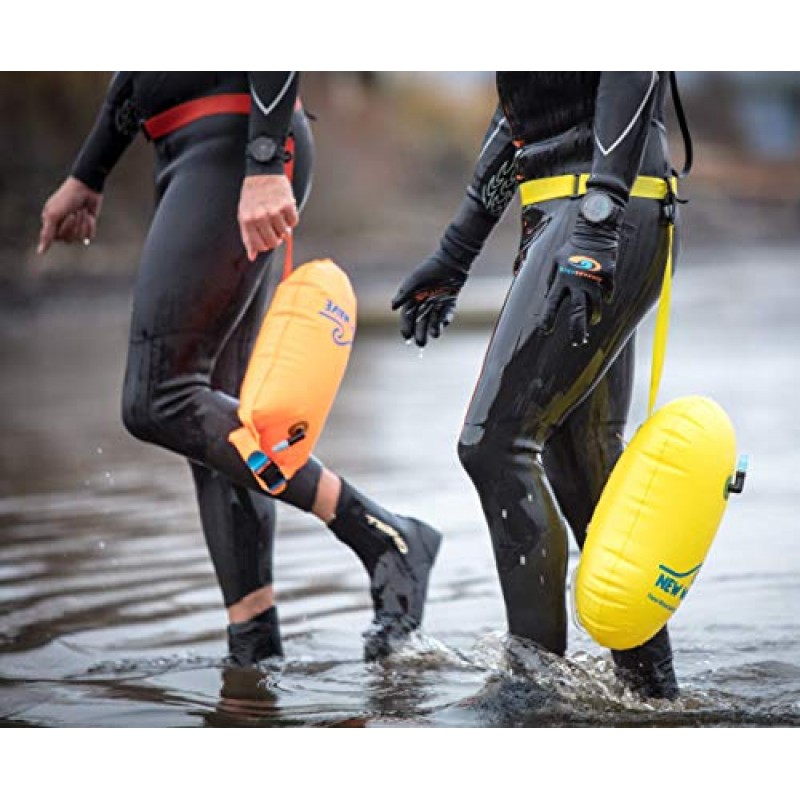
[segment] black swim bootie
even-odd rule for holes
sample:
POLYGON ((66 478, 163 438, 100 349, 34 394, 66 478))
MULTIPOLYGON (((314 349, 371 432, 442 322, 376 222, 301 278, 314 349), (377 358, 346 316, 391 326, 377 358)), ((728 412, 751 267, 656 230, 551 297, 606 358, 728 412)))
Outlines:
POLYGON ((672 652, 667 629, 663 628, 651 639, 640 646, 629 650, 611 652, 615 665, 615 672, 619 680, 644 699, 662 699, 675 700, 679 694, 679 688, 674 669, 672 652))
POLYGON ((370 626, 364 634, 365 643, 364 658, 369 661, 385 657, 395 651, 422 622, 430 574, 442 541, 442 535, 429 525, 416 519, 392 514, 358 493, 342 480, 342 490, 335 519, 328 525, 337 537, 354 551, 367 569, 375 615, 370 626))
POLYGON ((229 653, 228 660, 234 665, 244 667, 251 666, 265 659, 276 656, 283 656, 277 609, 273 606, 247 622, 230 624, 227 628, 229 653))

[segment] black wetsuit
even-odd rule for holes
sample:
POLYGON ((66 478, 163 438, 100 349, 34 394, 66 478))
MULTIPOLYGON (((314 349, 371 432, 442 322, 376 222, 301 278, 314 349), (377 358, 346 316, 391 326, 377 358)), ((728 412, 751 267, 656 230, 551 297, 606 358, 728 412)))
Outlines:
MULTIPOLYGON (((611 470, 622 451, 622 438, 630 402, 634 361, 634 329, 658 298, 667 256, 667 233, 661 202, 628 196, 636 175, 671 176, 663 118, 667 73, 498 73, 496 78, 500 104, 489 127, 468 192, 437 253, 402 285, 394 304, 404 306, 404 335, 425 339, 419 311, 434 297, 431 319, 443 321, 446 315, 436 308, 459 291, 470 265, 522 181, 556 175, 590 173, 589 188, 608 194, 623 212, 616 263, 615 294, 583 346, 574 346, 569 311, 564 303, 549 334, 542 324, 556 257, 575 230, 581 199, 565 197, 524 207, 521 247, 515 263, 515 276, 493 334, 459 441, 459 456, 478 491, 490 530, 511 633, 563 655, 566 645, 565 585, 568 529, 582 547, 588 523, 611 470)), ((650 694, 672 696, 676 690, 666 628, 642 647, 613 655, 619 667, 629 670, 650 694)), ((431 330, 436 337, 442 324, 436 323, 431 330)))
MULTIPOLYGON (((123 399, 123 420, 136 437, 168 448, 190 459, 204 531, 227 606, 272 581, 272 548, 275 518, 274 502, 260 491, 226 435, 238 425, 236 400, 253 342, 265 310, 267 270, 273 253, 264 253, 253 263, 247 259, 235 219, 244 174, 280 174, 284 169, 284 147, 280 146, 271 162, 259 163, 245 156, 248 141, 265 134, 281 144, 289 133, 295 140, 293 189, 299 205, 306 199, 311 180, 313 143, 305 114, 296 108, 297 73, 116 73, 97 120, 74 165, 72 174, 96 191, 102 191, 106 177, 140 129, 141 122, 182 103, 215 94, 252 93, 251 114, 220 114, 200 119, 155 141, 157 202, 136 280, 123 399)), ((290 483, 282 498, 308 512, 313 504, 320 467, 312 460, 290 483)))
MULTIPOLYGON (((161 119, 187 102, 216 95, 250 94, 250 113, 218 113, 198 119, 155 139, 157 202, 136 280, 122 411, 126 428, 137 438, 166 448, 189 459, 195 481, 203 528, 227 607, 272 581, 272 549, 275 517, 274 506, 227 438, 239 425, 237 395, 265 309, 266 276, 272 253, 264 253, 252 264, 245 254, 236 217, 244 175, 281 174, 287 157, 284 142, 290 134, 294 140, 293 193, 301 207, 310 187, 313 143, 305 114, 296 107, 297 73, 267 73, 117 73, 95 126, 71 173, 97 192, 144 120, 161 119), (249 142, 266 137, 276 146, 272 159, 259 150, 260 161, 250 157, 249 142)), ((368 573, 375 617, 365 636, 364 653, 370 660, 387 654, 421 623, 430 573, 442 536, 422 521, 393 514, 342 480, 334 515, 327 527, 358 556, 368 573)), ((236 663, 247 664, 282 652, 274 607, 253 619, 228 626, 230 656, 236 663)), ((291 479, 279 499, 305 511, 312 511, 322 467, 313 457, 291 479)))

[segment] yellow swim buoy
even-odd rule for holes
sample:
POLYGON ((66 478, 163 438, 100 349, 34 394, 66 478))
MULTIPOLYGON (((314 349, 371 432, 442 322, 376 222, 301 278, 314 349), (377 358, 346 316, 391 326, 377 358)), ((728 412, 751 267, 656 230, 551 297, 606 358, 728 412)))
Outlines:
POLYGON ((309 262, 299 267, 281 282, 260 329, 241 389, 238 415, 243 426, 231 433, 229 438, 262 487, 274 495, 283 491, 288 480, 307 462, 323 429, 347 366, 356 328, 356 299, 347 275, 332 261, 326 259, 309 262))
POLYGON ((668 403, 643 424, 616 464, 592 517, 576 577, 575 594, 577 620, 601 646, 622 650, 639 646, 659 631, 680 605, 697 576, 719 527, 729 493, 741 491, 746 464, 736 465, 736 445, 734 429, 725 411, 709 397, 689 396, 668 403))

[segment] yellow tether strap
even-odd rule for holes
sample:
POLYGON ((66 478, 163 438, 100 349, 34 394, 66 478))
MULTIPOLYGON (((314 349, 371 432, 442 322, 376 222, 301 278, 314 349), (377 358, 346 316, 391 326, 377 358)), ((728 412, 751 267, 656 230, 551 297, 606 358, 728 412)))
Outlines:
POLYGON ((648 408, 648 417, 653 413, 661 380, 665 356, 668 334, 671 300, 674 226, 671 222, 668 227, 667 257, 655 326, 654 335, 651 368, 651 375, 648 408))
MULTIPOLYGON (((671 300, 674 224, 670 223, 668 227, 667 257, 659 303, 654 334, 648 409, 648 417, 653 413, 662 375, 667 343, 671 300)), ((562 175, 530 180, 520 184, 520 196, 523 207, 556 199, 586 195, 589 175, 585 173, 573 175, 562 175)), ((678 179, 674 177, 668 179, 650 176, 640 176, 635 180, 630 196, 647 199, 664 200, 670 188, 675 195, 678 189, 678 179)))

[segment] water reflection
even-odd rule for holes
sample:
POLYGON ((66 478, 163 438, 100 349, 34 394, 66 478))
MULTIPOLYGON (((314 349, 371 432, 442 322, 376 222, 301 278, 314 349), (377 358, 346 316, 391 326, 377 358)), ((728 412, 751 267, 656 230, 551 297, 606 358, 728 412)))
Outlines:
MULTIPOLYGON (((111 296, 102 302, 47 305, 33 315, 5 315, 0 340, 0 438, 0 720, 5 724, 64 725, 768 725, 800 722, 800 545, 794 531, 800 505, 795 487, 800 426, 794 406, 800 288, 792 253, 730 254, 724 283, 714 271, 683 267, 676 288, 675 313, 662 397, 709 392, 727 409, 736 425, 740 449, 750 453, 753 465, 746 492, 730 509, 695 588, 672 625, 676 665, 685 693, 677 703, 642 704, 616 684, 606 654, 572 627, 567 660, 508 649, 491 550, 476 496, 457 462, 454 446, 490 331, 454 328, 420 360, 392 331, 364 330, 357 341, 349 373, 319 450, 323 459, 398 512, 427 517, 447 535, 431 588, 424 635, 387 665, 364 665, 360 634, 371 618, 366 579, 355 558, 321 527, 293 509, 280 508, 276 572, 287 659, 260 671, 225 666, 224 613, 200 530, 188 471, 178 458, 130 439, 120 427, 118 407, 128 308, 128 298, 111 296), (769 268, 771 281, 752 281, 753 271, 769 268)), ((631 425, 644 418, 649 340, 646 333, 639 349, 640 366, 631 425)))

